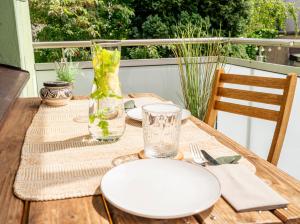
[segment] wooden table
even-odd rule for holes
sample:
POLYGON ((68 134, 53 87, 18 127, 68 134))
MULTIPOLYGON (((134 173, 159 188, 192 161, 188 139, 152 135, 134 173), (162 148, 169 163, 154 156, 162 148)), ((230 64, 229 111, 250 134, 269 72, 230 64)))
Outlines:
MULTIPOLYGON (((262 224, 269 223, 277 223, 300 224, 300 182, 254 154, 243 147, 209 126, 195 118, 191 118, 199 127, 214 136, 222 143, 245 157, 255 165, 257 170, 257 175, 271 185, 273 189, 278 192, 290 201, 290 205, 285 209, 279 209, 272 211, 236 213, 224 199, 220 198, 213 208, 191 217, 173 220, 153 220, 142 218, 127 214, 105 203, 101 196, 94 196, 55 201, 41 202, 25 202, 15 197, 12 188, 16 172, 19 164, 22 145, 26 131, 39 107, 41 101, 37 98, 28 98, 24 99, 18 99, 8 116, 0 132, 0 203, 1 207, 0 212, 0 224, 23 224, 27 223, 34 224, 40 224, 57 223, 66 224, 70 223, 83 224, 99 223, 103 224, 112 223, 120 224, 141 223, 146 223, 155 224, 159 223, 168 224, 196 224, 200 223, 211 224, 258 223, 262 224)), ((154 94, 130 94, 131 97, 148 96, 154 96, 154 94)))

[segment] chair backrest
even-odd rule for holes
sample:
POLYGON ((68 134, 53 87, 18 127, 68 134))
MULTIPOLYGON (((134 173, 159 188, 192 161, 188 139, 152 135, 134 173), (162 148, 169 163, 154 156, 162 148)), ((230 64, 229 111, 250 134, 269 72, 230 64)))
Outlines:
POLYGON ((208 109, 205 118, 205 122, 211 126, 214 127, 217 115, 217 111, 221 111, 258 118, 276 122, 276 127, 267 160, 275 165, 277 165, 285 135, 291 110, 294 95, 296 86, 297 78, 297 74, 289 74, 284 78, 277 78, 231 74, 226 74, 223 69, 221 69, 216 71, 210 100, 208 105, 208 109), (234 84, 246 86, 262 87, 283 90, 283 95, 278 94, 268 93, 231 88, 224 88, 224 83, 234 84), (264 109, 258 107, 243 105, 236 103, 232 103, 221 101, 221 97, 224 97, 238 100, 242 100, 261 103, 275 105, 279 106, 279 110, 264 109))

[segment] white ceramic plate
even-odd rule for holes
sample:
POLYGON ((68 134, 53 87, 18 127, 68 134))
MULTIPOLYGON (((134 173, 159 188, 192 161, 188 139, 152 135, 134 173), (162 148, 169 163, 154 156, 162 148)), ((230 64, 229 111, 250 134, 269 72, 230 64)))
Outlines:
MULTIPOLYGON (((128 117, 134 120, 141 121, 142 121, 142 108, 140 107, 132 109, 131 109, 127 111, 127 113, 128 117)), ((182 118, 180 119, 184 120, 190 117, 191 115, 190 111, 185 109, 182 109, 182 118)))
POLYGON ((113 168, 104 175, 101 182, 101 189, 104 196, 111 204, 120 209, 131 214, 148 218, 163 219, 179 218, 189 216, 205 210, 211 207, 220 198, 220 185, 216 177, 204 168, 187 162, 167 159, 144 159, 125 163, 113 168))

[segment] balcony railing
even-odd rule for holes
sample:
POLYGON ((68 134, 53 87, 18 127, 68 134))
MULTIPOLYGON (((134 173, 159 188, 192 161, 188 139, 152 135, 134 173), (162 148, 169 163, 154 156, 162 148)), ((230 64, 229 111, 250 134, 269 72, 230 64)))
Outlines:
MULTIPOLYGON (((248 38, 227 38, 224 37, 220 38, 196 38, 174 39, 147 39, 125 40, 119 40, 119 45, 124 46, 149 46, 153 45, 157 46, 162 45, 179 44, 183 42, 188 43, 206 43, 218 41, 226 42, 234 44, 243 44, 261 46, 289 47, 300 48, 300 40, 294 39, 270 39, 248 38)), ((92 47, 92 41, 57 41, 55 42, 33 42, 33 49, 41 49, 62 48, 90 47, 92 47)), ((105 47, 114 45, 116 44, 107 40, 102 40, 107 42, 101 45, 105 47)))
MULTIPOLYGON (((168 39, 146 39, 124 40, 95 40, 103 42, 100 44, 104 47, 108 47, 116 45, 125 47, 144 46, 161 46, 185 43, 200 43, 204 44, 219 41, 233 44, 252 45, 257 46, 260 52, 261 47, 277 47, 279 51, 282 47, 289 48, 300 48, 300 40, 294 39, 272 39, 250 38, 238 38, 216 37, 214 38, 200 38, 168 39)), ((237 58, 228 58, 227 61, 231 64, 259 69, 272 72, 276 72, 284 74, 286 73, 293 72, 300 74, 300 68, 292 66, 279 65, 274 68, 273 64, 263 63, 257 62, 253 60, 245 60, 237 58)), ((94 39, 89 41, 62 41, 40 42, 33 42, 33 48, 37 50, 40 49, 56 49, 79 48, 88 48, 92 46, 94 39)), ((129 67, 159 65, 176 65, 176 59, 172 58, 164 58, 162 59, 140 59, 124 60, 120 63, 122 67, 129 67)), ((38 70, 41 70, 49 68, 53 69, 55 66, 48 63, 40 63, 35 65, 38 70)), ((91 62, 81 62, 80 64, 81 68, 91 68, 91 62)))

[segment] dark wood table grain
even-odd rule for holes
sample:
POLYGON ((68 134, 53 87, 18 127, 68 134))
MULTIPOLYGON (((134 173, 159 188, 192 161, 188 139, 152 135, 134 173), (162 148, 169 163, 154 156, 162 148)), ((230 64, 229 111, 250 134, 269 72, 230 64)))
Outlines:
MULTIPOLYGON (((13 184, 15 176, 20 160, 21 150, 27 128, 29 127, 34 116, 38 109, 41 101, 37 98, 18 99, 8 116, 0 132, 0 203, 1 207, 0 212, 0 224, 23 224, 27 223, 34 224, 66 224, 70 223, 83 224, 99 224, 114 223, 118 224, 145 223, 155 224, 159 223, 168 224, 197 224, 201 223, 210 224, 233 224, 237 223, 250 224, 256 223, 265 224, 275 223, 300 224, 300 182, 259 157, 219 132, 195 118, 190 119, 200 128, 214 136, 222 143, 245 157, 255 165, 257 170, 257 175, 264 180, 275 190, 289 200, 290 204, 286 209, 279 209, 271 211, 236 213, 230 205, 221 197, 214 207, 206 211, 193 216, 174 220, 156 220, 137 217, 123 212, 106 203, 101 196, 94 196, 62 200, 42 202, 29 202, 23 201, 15 197, 13 193, 13 184)), ((155 94, 128 94, 132 97, 149 96, 155 96, 155 94)))
POLYGON ((29 79, 29 74, 28 72, 15 67, 0 64, 0 129, 6 117, 13 105, 14 105, 15 101, 20 94, 23 89, 23 88, 29 79))

